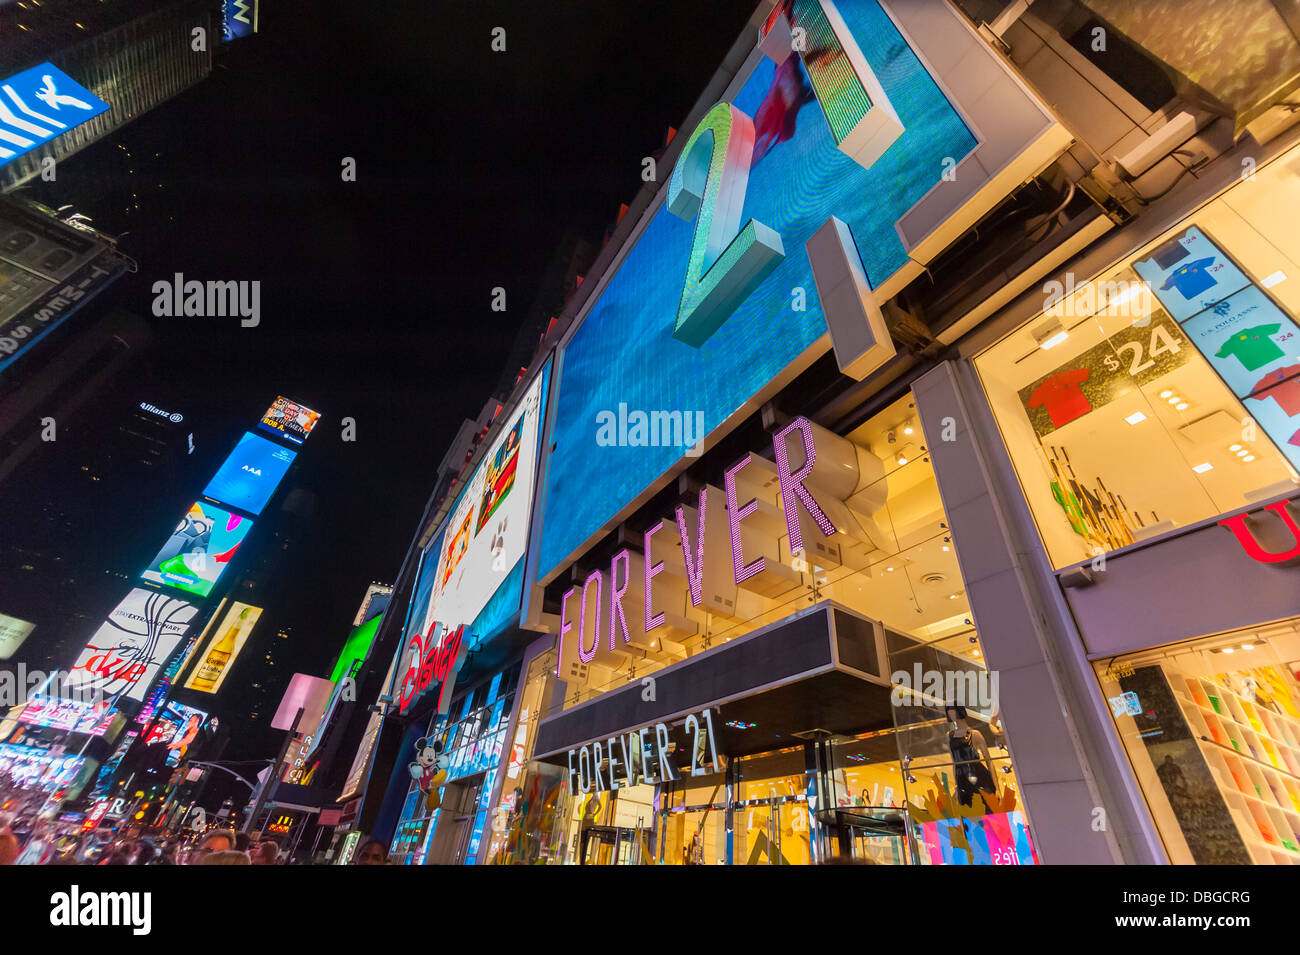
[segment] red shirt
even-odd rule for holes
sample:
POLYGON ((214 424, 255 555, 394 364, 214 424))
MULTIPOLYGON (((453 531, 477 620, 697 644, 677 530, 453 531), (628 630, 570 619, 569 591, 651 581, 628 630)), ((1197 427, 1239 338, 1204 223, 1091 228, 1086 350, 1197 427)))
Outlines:
POLYGON ((1274 370, 1265 375, 1253 388, 1250 397, 1262 401, 1272 397, 1288 416, 1300 416, 1300 364, 1274 370))
POLYGON ((1061 372, 1047 379, 1031 394, 1025 406, 1032 408, 1043 406, 1051 418, 1054 428, 1059 428, 1091 411, 1093 407, 1078 386, 1090 376, 1090 369, 1082 368, 1061 372))

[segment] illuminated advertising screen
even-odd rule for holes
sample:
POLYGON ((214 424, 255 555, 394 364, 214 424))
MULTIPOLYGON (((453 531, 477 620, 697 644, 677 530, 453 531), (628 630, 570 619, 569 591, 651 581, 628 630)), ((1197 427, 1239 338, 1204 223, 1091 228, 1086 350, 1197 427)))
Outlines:
POLYGON ((102 736, 109 728, 117 712, 107 699, 91 701, 54 697, 35 694, 18 717, 21 722, 30 725, 97 736, 102 736))
POLYGON ((0 137, 0 166, 7 163, 51 140, 55 139, 110 109, 109 105, 48 61, 6 78, 0 85, 0 137))
POLYGON ((320 418, 319 414, 280 395, 273 403, 259 423, 259 427, 291 443, 301 445, 317 424, 320 418))
POLYGON ((203 491, 204 496, 255 515, 259 514, 275 491, 298 453, 283 447, 267 439, 248 432, 241 439, 236 448, 221 466, 203 491))
POLYGON ((236 658, 244 646, 262 612, 261 608, 238 602, 232 602, 220 620, 215 616, 210 624, 198 657, 199 662, 184 682, 184 688, 209 693, 218 692, 236 658))
POLYGON ((80 698, 85 699, 88 693, 97 693, 107 698, 117 696, 142 701, 148 688, 177 646, 196 614, 196 607, 190 602, 136 587, 121 601, 79 654, 68 675, 65 686, 77 688, 80 698))
POLYGON ((84 763, 84 758, 74 754, 64 754, 54 755, 52 750, 16 744, 0 743, 0 776, 9 775, 20 789, 38 789, 49 791, 68 787, 75 781, 84 763))
POLYGON ((1155 248, 1133 265, 1165 309, 1173 315, 1212 368, 1293 464, 1300 468, 1300 326, 1195 224, 1155 248))
POLYGON ((353 676, 358 665, 365 660, 383 617, 381 614, 354 628, 347 640, 335 664, 330 677, 331 682, 338 683, 340 679, 346 676, 353 676))
MULTIPOLYGON (((411 620, 425 632, 434 620, 448 628, 472 624, 504 581, 510 578, 526 547, 533 495, 540 420, 544 412, 550 366, 548 362, 523 395, 522 399, 468 481, 451 512, 447 528, 436 553, 430 552, 423 572, 433 572, 429 602, 423 620, 411 620)), ((513 609, 518 610, 518 596, 514 597, 513 609)))
POLYGON ((251 520, 211 504, 196 502, 189 509, 168 540, 140 577, 153 583, 176 588, 206 598, 254 524, 251 520))
MULTIPOLYGON (((847 225, 870 287, 878 288, 910 263, 898 223, 944 182, 942 173, 973 153, 980 143, 886 12, 873 0, 837 0, 834 6, 885 93, 902 131, 866 168, 838 147, 832 125, 837 111, 819 101, 817 65, 810 79, 804 56, 791 56, 780 65, 762 56, 730 99, 729 123, 740 113, 752 124, 752 155, 731 198, 741 207, 735 225, 762 223, 771 248, 784 249, 757 285, 710 289, 706 265, 720 261, 728 272, 708 222, 731 214, 721 205, 681 218, 678 213, 694 209, 689 192, 670 188, 566 344, 558 388, 538 570, 544 580, 685 455, 685 450, 717 429, 824 340, 828 329, 805 244, 834 216, 847 225), (710 318, 701 333, 682 329, 696 313, 710 318), (653 421, 682 423, 667 436, 653 421)), ((758 249, 753 227, 722 238, 728 253, 747 243, 758 249)), ((707 153, 695 170, 711 169, 707 153)))
POLYGON ((23 643, 35 628, 35 624, 4 614, 0 614, 0 660, 9 659, 23 643))
POLYGON ((145 747, 162 747, 167 751, 164 761, 167 766, 176 766, 194 743, 208 716, 206 712, 170 700, 157 716, 147 731, 144 741, 145 747))

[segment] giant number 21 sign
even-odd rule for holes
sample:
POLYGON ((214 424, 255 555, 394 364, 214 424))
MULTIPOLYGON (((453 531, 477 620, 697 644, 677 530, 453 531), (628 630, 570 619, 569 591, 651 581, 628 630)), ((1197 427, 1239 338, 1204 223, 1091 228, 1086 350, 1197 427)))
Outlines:
MULTIPOLYGON (((753 119, 726 101, 713 105, 691 134, 673 171, 668 187, 667 201, 669 212, 696 225, 674 328, 674 338, 694 347, 702 346, 747 296, 778 266, 786 254, 779 233, 755 219, 740 226, 755 140, 753 119)), ((830 0, 783 0, 765 24, 762 50, 779 64, 798 52, 838 148, 867 169, 903 134, 903 127, 844 21, 830 0)), ((818 256, 816 236, 809 244, 810 261, 819 287, 839 285, 846 277, 829 273, 855 270, 868 299, 864 270, 844 224, 831 217, 823 231, 835 247, 818 256)), ((872 318, 865 304, 861 315, 851 317, 870 324, 872 318)))

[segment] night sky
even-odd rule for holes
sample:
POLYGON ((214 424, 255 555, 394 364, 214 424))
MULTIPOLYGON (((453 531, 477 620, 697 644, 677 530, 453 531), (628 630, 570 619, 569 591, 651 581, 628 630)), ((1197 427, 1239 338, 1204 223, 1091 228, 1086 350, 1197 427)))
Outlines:
MULTIPOLYGON (((126 539, 89 527, 91 546, 152 554, 177 516, 175 502, 197 493, 214 466, 278 393, 323 412, 295 479, 318 495, 318 513, 307 538, 290 558, 277 600, 279 617, 294 628, 285 669, 321 673, 338 651, 368 582, 394 579, 432 486, 435 469, 463 418, 476 415, 498 381, 545 267, 566 233, 597 243, 640 186, 641 158, 662 147, 668 126, 680 126, 753 10, 753 2, 598 2, 548 4, 387 0, 383 4, 282 2, 263 4, 260 35, 232 43, 202 83, 62 164, 59 184, 32 188, 34 197, 72 201, 141 264, 96 301, 150 317, 156 344, 96 401, 132 403, 146 381, 156 405, 185 411, 201 453, 150 501, 123 500, 103 527, 133 526, 126 539), (235 318, 153 318, 151 285, 177 271, 192 280, 261 280, 261 325, 245 330, 235 318), (126 190, 98 196, 77 175, 91 167, 130 171, 126 190), (357 441, 341 441, 340 418, 356 418, 357 441), (507 289, 507 312, 489 308, 494 286, 507 289), (341 181, 341 159, 356 158, 357 182, 341 181), (491 51, 492 29, 506 29, 506 53, 491 51)), ((25 466, 33 475, 50 463, 37 457, 25 466)))

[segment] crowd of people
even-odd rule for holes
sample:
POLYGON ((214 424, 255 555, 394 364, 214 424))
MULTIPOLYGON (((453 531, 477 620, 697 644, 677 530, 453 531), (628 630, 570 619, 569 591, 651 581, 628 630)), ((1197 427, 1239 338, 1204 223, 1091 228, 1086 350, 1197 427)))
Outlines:
MULTIPOLYGON (((201 833, 144 835, 120 834, 106 824, 86 832, 80 824, 49 818, 44 814, 45 794, 15 787, 11 781, 0 777, 0 865, 261 865, 308 864, 312 861, 301 854, 288 854, 276 839, 256 839, 249 833, 226 828, 211 828, 201 833)), ((360 846, 351 863, 358 865, 389 865, 385 844, 371 839, 360 846)))

